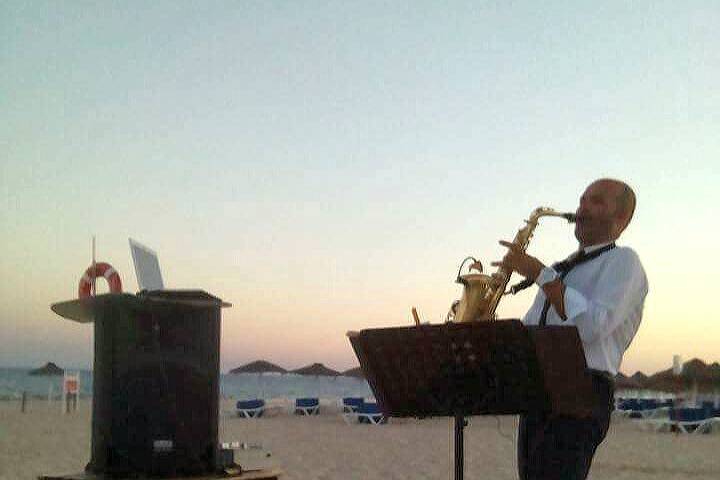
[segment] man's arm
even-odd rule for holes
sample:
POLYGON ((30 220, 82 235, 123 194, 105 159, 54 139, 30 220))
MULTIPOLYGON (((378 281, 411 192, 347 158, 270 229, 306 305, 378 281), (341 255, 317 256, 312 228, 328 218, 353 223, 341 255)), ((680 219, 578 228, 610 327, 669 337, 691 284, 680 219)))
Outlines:
POLYGON ((592 290, 592 295, 586 296, 572 288, 565 286, 562 299, 566 322, 577 327, 581 338, 585 342, 592 342, 606 337, 631 316, 634 311, 642 308, 648 289, 645 273, 635 252, 627 248, 617 251, 610 262, 605 265, 592 290))
MULTIPOLYGON (((633 309, 641 308, 648 289, 645 273, 635 252, 628 248, 617 249, 611 264, 606 265, 593 290, 594 294, 591 298, 587 298, 580 292, 563 284, 559 278, 543 284, 541 287, 555 310, 568 324, 576 326, 583 341, 593 341, 599 337, 606 337, 625 320, 633 309)), ((499 243, 509 249, 502 262, 493 262, 492 265, 498 266, 502 265, 526 277, 536 280, 545 267, 539 260, 523 252, 517 245, 504 241, 499 243)))
MULTIPOLYGON (((502 262, 492 262, 492 266, 503 266, 524 276, 531 279, 537 283, 542 274, 548 273, 554 277, 557 277, 557 273, 548 268, 536 258, 527 254, 513 243, 501 240, 499 243, 508 248, 508 252, 505 256, 502 262)), ((555 309, 563 320, 566 319, 564 303, 564 299, 565 287, 559 278, 552 279, 543 279, 540 285, 551 304, 555 309)))
POLYGON ((565 309, 564 296, 565 298, 565 287, 560 278, 556 278, 556 279, 546 283, 541 286, 542 289, 550 303, 563 321, 567 320, 565 309))

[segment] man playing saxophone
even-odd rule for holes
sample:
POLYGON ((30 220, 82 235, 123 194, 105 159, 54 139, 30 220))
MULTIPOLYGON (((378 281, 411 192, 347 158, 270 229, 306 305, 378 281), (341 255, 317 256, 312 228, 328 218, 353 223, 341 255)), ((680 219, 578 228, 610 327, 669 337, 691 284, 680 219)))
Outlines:
POLYGON ((580 248, 567 259, 552 266, 547 266, 511 242, 501 241, 508 251, 502 262, 493 263, 533 280, 540 287, 533 303, 523 320, 526 325, 565 325, 577 327, 588 366, 592 374, 594 395, 591 418, 576 418, 539 412, 521 416, 518 434, 518 469, 521 480, 548 479, 585 479, 597 447, 606 436, 614 403, 614 377, 617 373, 624 355, 639 327, 648 286, 645 272, 637 255, 631 248, 614 245, 633 217, 636 202, 635 194, 627 184, 614 179, 601 179, 590 184, 581 196, 576 212, 575 234, 580 248))

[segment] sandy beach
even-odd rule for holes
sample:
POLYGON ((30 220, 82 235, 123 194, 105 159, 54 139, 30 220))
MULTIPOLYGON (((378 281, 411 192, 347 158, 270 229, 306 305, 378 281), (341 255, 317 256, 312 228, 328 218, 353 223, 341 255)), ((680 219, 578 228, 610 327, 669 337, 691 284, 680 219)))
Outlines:
MULTIPOLYGON (((222 405, 220 424, 221 441, 241 441, 251 447, 237 452, 236 461, 245 466, 272 466, 281 468, 285 473, 283 478, 300 480, 365 479, 452 479, 452 423, 447 419, 391 419, 389 424, 380 426, 346 424, 333 400, 323 400, 321 415, 309 418, 289 415, 286 403, 273 401, 267 416, 257 420, 240 419, 233 415, 232 401, 226 400, 222 405)), ((90 401, 81 400, 78 412, 62 416, 59 405, 35 399, 26 414, 21 414, 19 401, 0 402, 0 479, 35 479, 38 474, 79 472, 83 469, 90 453, 90 401)), ((720 431, 705 435, 680 435, 646 431, 631 420, 615 418, 607 439, 599 449, 589 478, 596 480, 611 479, 684 479, 713 480, 720 477, 720 431)), ((472 417, 466 431, 466 478, 516 479, 515 434, 517 417, 472 417)))

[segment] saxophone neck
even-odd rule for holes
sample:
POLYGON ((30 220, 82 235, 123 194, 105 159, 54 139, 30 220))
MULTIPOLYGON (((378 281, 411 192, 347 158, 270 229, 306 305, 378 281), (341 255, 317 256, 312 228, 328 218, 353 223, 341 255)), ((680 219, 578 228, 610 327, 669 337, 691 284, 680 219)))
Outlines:
POLYGON ((564 218, 569 223, 574 223, 576 219, 576 214, 571 212, 559 212, 551 208, 547 207, 538 207, 531 213, 530 218, 526 221, 529 223, 537 223, 538 219, 544 216, 552 216, 564 218))
POLYGON ((574 223, 576 215, 574 213, 566 212, 560 212, 548 207, 539 207, 532 211, 529 217, 526 221, 526 225, 518 231, 514 240, 513 243, 520 246, 524 251, 527 247, 540 218, 547 216, 552 216, 566 219, 570 223, 574 223))

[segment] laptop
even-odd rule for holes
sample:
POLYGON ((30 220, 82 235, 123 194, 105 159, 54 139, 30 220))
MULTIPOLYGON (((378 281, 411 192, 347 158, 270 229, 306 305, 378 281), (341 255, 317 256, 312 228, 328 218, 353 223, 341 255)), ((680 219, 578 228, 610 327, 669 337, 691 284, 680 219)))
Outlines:
POLYGON ((158 259, 156 253, 149 248, 130 238, 129 242, 139 289, 140 291, 144 290, 149 291, 163 290, 164 286, 158 259))

